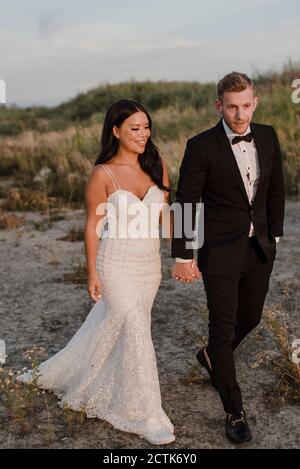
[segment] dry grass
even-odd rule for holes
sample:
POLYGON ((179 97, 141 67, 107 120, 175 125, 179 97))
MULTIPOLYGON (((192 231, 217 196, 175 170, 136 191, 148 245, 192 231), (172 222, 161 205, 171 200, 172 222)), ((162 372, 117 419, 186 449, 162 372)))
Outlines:
POLYGON ((50 197, 46 191, 33 190, 28 188, 12 188, 8 190, 6 199, 2 204, 2 209, 8 211, 36 210, 41 211, 44 213, 48 213, 51 207, 56 207, 61 206, 61 200, 58 198, 50 197))
POLYGON ((0 173, 13 184, 8 190, 6 185, 0 184, 0 196, 5 199, 2 207, 6 210, 37 210, 46 211, 53 207, 61 208, 62 204, 82 203, 86 180, 92 169, 93 165, 90 156, 97 154, 99 126, 79 129, 72 126, 64 131, 41 134, 35 131, 27 131, 14 138, 8 137, 2 140, 0 148, 0 173))
POLYGON ((62 240, 70 242, 74 242, 83 241, 84 239, 84 231, 82 227, 76 228, 78 227, 71 227, 68 232, 67 235, 62 237, 58 238, 58 240, 62 240))
POLYGON ((279 398, 283 401, 300 404, 300 370, 299 363, 293 363, 292 356, 293 351, 291 345, 286 337, 286 333, 283 327, 276 325, 277 333, 277 338, 281 352, 281 356, 274 359, 271 358, 270 365, 275 369, 278 374, 278 381, 274 390, 273 389, 274 396, 279 398))
POLYGON ((207 375, 203 373, 203 369, 199 366, 191 363, 190 362, 187 374, 181 380, 183 384, 189 386, 195 384, 199 384, 210 383, 210 377, 207 375))
POLYGON ((263 361, 278 374, 278 380, 276 386, 268 395, 268 396, 283 402, 300 403, 300 364, 293 361, 293 341, 299 337, 299 307, 298 309, 299 288, 296 283, 289 282, 282 285, 282 301, 276 306, 271 309, 267 309, 265 315, 267 324, 274 340, 274 354, 263 361))
POLYGON ((20 243, 22 236, 25 230, 26 215, 19 216, 15 214, 6 214, 2 211, 0 214, 0 229, 13 230, 14 230, 15 234, 15 241, 16 247, 20 243))
POLYGON ((63 281, 67 283, 80 284, 85 284, 87 281, 87 274, 86 267, 85 263, 81 263, 77 265, 73 271, 68 273, 64 274, 64 278, 63 281))
POLYGON ((23 355, 30 363, 30 368, 33 373, 31 382, 26 384, 21 383, 17 381, 17 377, 28 369, 24 367, 22 371, 15 372, 11 369, 0 368, 0 420, 7 429, 8 433, 12 432, 16 434, 20 437, 24 437, 28 434, 38 431, 41 435, 44 444, 49 445, 55 438, 55 428, 54 421, 59 424, 61 431, 68 436, 74 434, 79 428, 85 420, 86 416, 84 412, 76 412, 64 407, 58 422, 52 405, 49 405, 49 399, 52 400, 52 393, 38 387, 37 383, 38 377, 38 365, 45 356, 45 352, 43 348, 39 347, 34 347, 25 351, 23 355))
MULTIPOLYGON (((75 125, 72 121, 60 131, 49 131, 27 130, 14 137, 2 137, 0 148, 0 196, 4 210, 40 210, 46 212, 52 208, 66 206, 79 208, 83 206, 86 182, 93 168, 99 149, 99 143, 102 126, 101 122, 97 123, 97 119, 92 119, 88 126, 75 125)), ((286 83, 269 84, 263 83, 258 86, 261 103, 256 112, 254 120, 273 125, 277 131, 282 148, 287 194, 295 197, 300 194, 300 160, 299 156, 300 142, 299 126, 300 122, 300 106, 291 102, 291 85, 286 83)), ((187 139, 192 136, 214 125, 219 118, 213 108, 213 99, 207 103, 203 96, 203 106, 190 103, 179 105, 168 105, 152 112, 154 125, 153 138, 169 168, 171 183, 175 187, 187 139)))
POLYGON ((44 354, 44 349, 35 347, 24 352, 24 356, 31 364, 31 368, 33 371, 33 378, 32 383, 25 386, 16 380, 17 376, 26 371, 26 367, 20 372, 14 372, 13 370, 0 368, 0 375, 1 403, 5 411, 5 416, 3 420, 14 426, 17 433, 23 435, 34 428, 37 424, 36 417, 39 412, 44 408, 46 396, 45 391, 38 389, 36 382, 38 377, 37 368, 38 361, 44 354))
POLYGON ((76 433, 76 431, 80 430, 80 426, 86 421, 87 417, 84 411, 75 411, 71 409, 70 409, 66 406, 65 405, 63 409, 64 413, 64 418, 67 432, 70 436, 76 433))
POLYGON ((14 214, 8 214, 0 213, 0 228, 5 229, 11 230, 14 229, 19 229, 23 227, 25 222, 26 216, 26 215, 19 216, 14 214))

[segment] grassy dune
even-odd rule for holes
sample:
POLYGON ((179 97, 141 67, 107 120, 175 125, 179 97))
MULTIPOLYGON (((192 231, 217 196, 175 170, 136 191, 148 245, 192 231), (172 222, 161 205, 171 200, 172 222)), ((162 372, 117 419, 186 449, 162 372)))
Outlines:
MULTIPOLYGON (((172 185, 176 186, 177 175, 187 138, 215 124, 218 119, 214 106, 215 92, 215 83, 202 84, 197 82, 151 82, 130 82, 98 87, 54 108, 36 107, 23 109, 0 107, 0 196, 2 208, 6 210, 44 210, 65 205, 81 207, 83 203, 84 186, 92 168, 98 152, 100 135, 105 111, 111 103, 121 98, 132 98, 141 102, 150 110, 154 123, 153 137, 169 167, 172 185)), ((292 80, 300 77, 300 66, 289 65, 279 74, 258 75, 255 79, 260 103, 255 114, 255 121, 273 125, 278 133, 282 148, 287 192, 288 196, 298 196, 300 192, 300 104, 292 103, 292 80)))

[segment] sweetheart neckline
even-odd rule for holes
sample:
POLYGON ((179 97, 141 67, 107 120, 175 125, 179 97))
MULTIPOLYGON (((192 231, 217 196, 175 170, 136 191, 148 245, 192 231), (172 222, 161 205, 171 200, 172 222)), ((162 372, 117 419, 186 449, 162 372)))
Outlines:
POLYGON ((120 191, 126 192, 132 195, 138 200, 141 202, 143 202, 145 199, 150 190, 150 189, 155 187, 159 189, 160 190, 156 184, 149 186, 145 194, 142 199, 141 199, 135 194, 131 191, 125 189, 121 189, 121 188, 116 190, 109 195, 108 194, 107 200, 117 192, 121 192, 120 191))

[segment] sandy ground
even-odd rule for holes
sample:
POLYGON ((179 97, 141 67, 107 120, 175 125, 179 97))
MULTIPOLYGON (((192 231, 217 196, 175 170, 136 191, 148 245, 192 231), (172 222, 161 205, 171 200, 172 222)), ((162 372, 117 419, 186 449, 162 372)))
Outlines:
MULTIPOLYGON (((0 337, 6 341, 7 351, 7 367, 19 370, 28 364, 21 354, 33 345, 45 347, 48 357, 61 349, 80 326, 93 305, 87 294, 85 286, 64 282, 64 274, 73 271, 85 261, 83 242, 74 243, 58 240, 67 233, 72 226, 82 227, 84 219, 83 210, 61 212, 64 219, 54 222, 49 229, 37 230, 34 222, 43 222, 44 217, 38 213, 27 213, 25 227, 19 234, 13 230, 0 230, 1 284, 0 337)), ((234 446, 224 437, 224 415, 219 397, 206 379, 201 379, 200 370, 195 359, 195 353, 199 344, 204 343, 207 332, 207 314, 205 294, 201 280, 188 286, 170 279, 170 269, 173 262, 169 255, 169 241, 163 240, 161 244, 163 263, 163 279, 153 307, 152 336, 157 355, 163 405, 175 426, 176 441, 167 448, 230 448, 234 446)), ((264 320, 244 341, 236 352, 236 362, 238 378, 242 389, 245 407, 254 439, 243 448, 300 448, 300 406, 283 404, 275 407, 270 404, 268 394, 275 386, 278 378, 272 370, 256 365, 259 354, 274 350, 274 340, 264 320)), ((50 413, 43 407, 38 416, 39 425, 24 435, 20 435, 4 416, 4 409, 0 407, 0 447, 31 448, 149 448, 149 444, 135 435, 116 430, 109 424, 98 419, 88 419, 75 426, 75 431, 68 431, 57 398, 51 394, 46 394, 50 413), (53 434, 50 440, 44 436, 49 430, 49 425, 53 434)), ((276 307, 282 299, 284 285, 299 285, 299 254, 300 202, 288 202, 286 210, 285 236, 280 243, 265 308, 276 307)), ((295 326, 295 330, 299 330, 299 308, 288 318, 295 326)))

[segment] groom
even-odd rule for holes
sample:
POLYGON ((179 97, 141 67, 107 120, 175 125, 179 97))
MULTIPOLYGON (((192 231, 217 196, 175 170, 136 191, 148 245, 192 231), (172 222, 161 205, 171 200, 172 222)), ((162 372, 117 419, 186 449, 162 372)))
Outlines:
MULTIPOLYGON (((192 239, 186 235, 172 239, 172 255, 176 261, 172 274, 175 279, 187 282, 199 277, 201 272, 207 299, 209 314, 209 332, 208 345, 196 353, 199 363, 206 368, 210 375, 212 383, 219 393, 226 413, 225 422, 226 435, 232 442, 243 442, 251 440, 251 433, 247 422, 240 389, 236 376, 233 352, 246 335, 260 323, 263 307, 276 254, 276 245, 283 233, 285 193, 280 148, 277 136, 272 126, 250 123, 258 101, 253 81, 243 73, 232 72, 221 79, 217 86, 216 108, 223 117, 216 126, 189 139, 181 166, 176 197, 177 207, 183 208, 185 203, 192 204, 192 226, 195 230, 195 210, 200 198, 204 206, 204 243, 198 251, 197 264, 193 261, 194 252, 187 242, 192 239)), ((174 232, 183 225, 190 211, 183 212, 182 218, 174 212, 174 232)))

